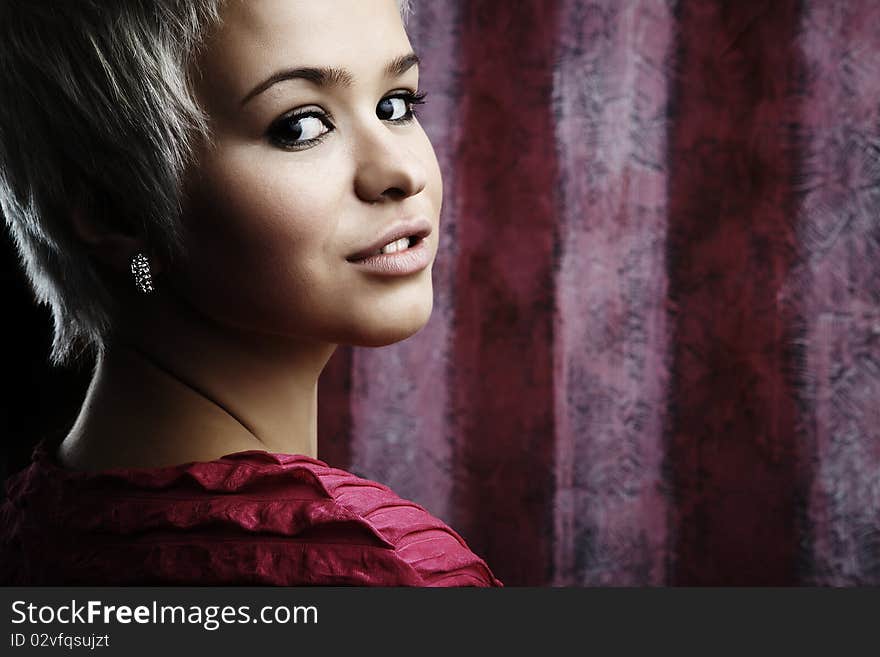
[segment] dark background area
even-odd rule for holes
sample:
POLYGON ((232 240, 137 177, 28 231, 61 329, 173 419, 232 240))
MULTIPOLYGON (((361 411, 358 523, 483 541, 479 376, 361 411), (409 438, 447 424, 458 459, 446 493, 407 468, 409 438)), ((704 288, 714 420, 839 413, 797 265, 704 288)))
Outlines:
MULTIPOLYGON (((78 368, 53 368, 48 359, 52 336, 52 312, 46 307, 37 305, 17 256, 11 236, 4 226, 0 247, 0 296, 3 300, 2 342, 4 350, 0 411, 0 436, 2 440, 2 453, 0 457, 0 479, 28 465, 33 447, 43 436, 66 432, 74 421, 91 376, 91 364, 85 364, 78 368)), ((0 497, 5 498, 5 487, 0 485, 0 497)))

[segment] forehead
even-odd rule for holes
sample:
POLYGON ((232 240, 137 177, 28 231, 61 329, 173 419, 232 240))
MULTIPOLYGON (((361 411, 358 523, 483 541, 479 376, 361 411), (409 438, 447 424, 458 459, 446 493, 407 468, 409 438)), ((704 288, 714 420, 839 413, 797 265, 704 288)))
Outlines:
POLYGON ((241 97, 255 84, 281 68, 297 66, 330 66, 348 69, 356 80, 378 76, 389 60, 411 49, 395 0, 232 0, 224 6, 221 25, 205 45, 199 64, 205 80, 241 97))

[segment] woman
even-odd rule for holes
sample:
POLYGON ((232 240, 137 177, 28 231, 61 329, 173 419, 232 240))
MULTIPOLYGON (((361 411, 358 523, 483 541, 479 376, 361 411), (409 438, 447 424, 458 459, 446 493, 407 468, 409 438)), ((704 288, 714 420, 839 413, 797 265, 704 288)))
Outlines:
POLYGON ((60 445, 38 444, 32 465, 10 480, 0 522, 3 529, 0 580, 10 584, 212 584, 501 585, 453 529, 384 487, 317 461, 317 382, 338 344, 380 347, 407 338, 424 326, 432 310, 431 268, 438 246, 442 183, 433 149, 412 111, 419 102, 418 65, 402 23, 408 7, 393 0, 247 0, 168 0, 56 2, 1 0, 0 202, 37 297, 54 311, 53 361, 59 365, 92 353, 97 364, 79 417, 60 445))

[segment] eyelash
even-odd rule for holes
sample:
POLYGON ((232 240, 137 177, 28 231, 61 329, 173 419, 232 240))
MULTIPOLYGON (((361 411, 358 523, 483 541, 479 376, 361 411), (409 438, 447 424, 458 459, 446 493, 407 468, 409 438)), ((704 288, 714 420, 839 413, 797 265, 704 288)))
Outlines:
MULTIPOLYGON (((267 133, 271 142, 278 147, 293 151, 306 149, 318 143, 336 128, 329 123, 333 116, 328 112, 312 110, 297 111, 284 115, 271 125, 267 133), (293 144, 284 142, 280 136, 291 122, 306 117, 314 117, 322 120, 329 131, 318 137, 293 144)), ((401 119, 386 119, 392 123, 401 125, 410 123, 414 118, 419 118, 414 105, 425 104, 426 92, 408 92, 399 92, 385 97, 381 100, 396 98, 404 99, 408 108, 407 112, 401 119)))

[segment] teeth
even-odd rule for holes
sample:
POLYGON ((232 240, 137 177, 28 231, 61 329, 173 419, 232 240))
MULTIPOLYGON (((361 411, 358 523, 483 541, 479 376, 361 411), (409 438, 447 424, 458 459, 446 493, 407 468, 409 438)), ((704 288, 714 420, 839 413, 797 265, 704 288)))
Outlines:
POLYGON ((392 253, 404 250, 409 247, 409 237, 405 237, 393 242, 386 245, 381 249, 380 248, 379 254, 385 254, 392 253))

